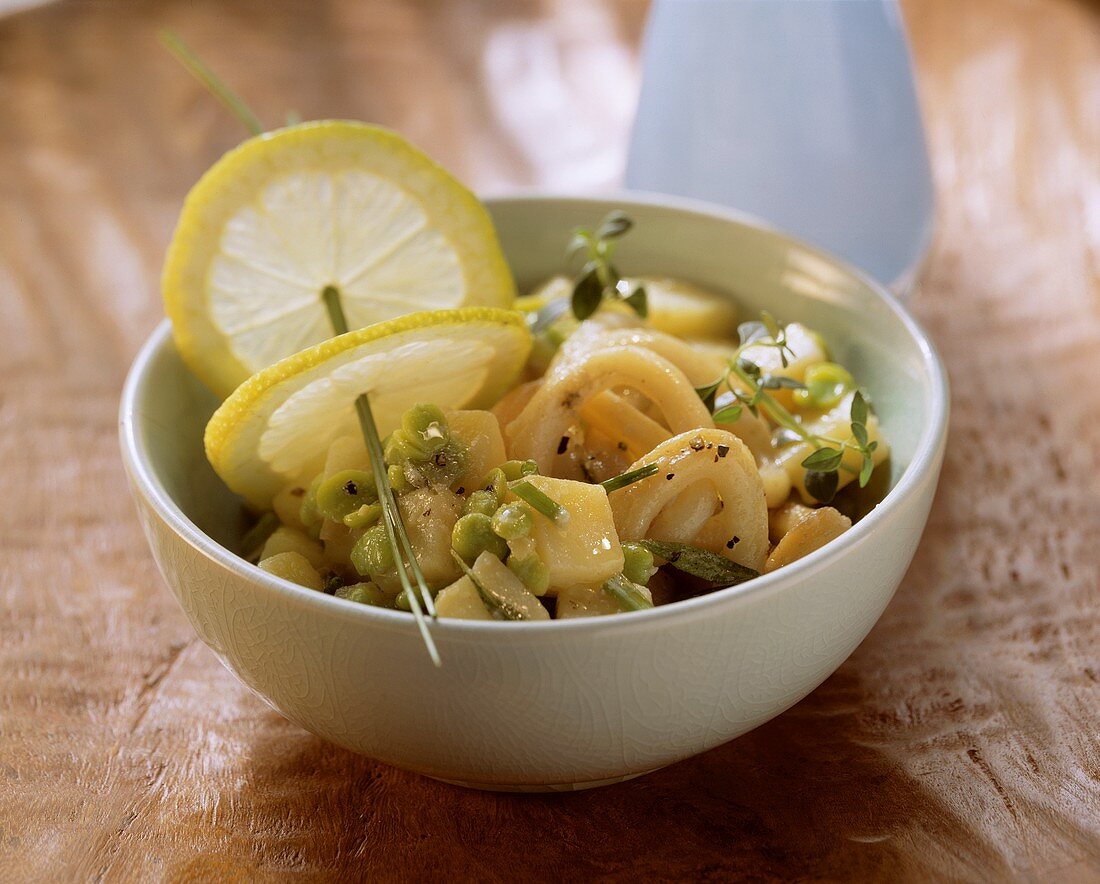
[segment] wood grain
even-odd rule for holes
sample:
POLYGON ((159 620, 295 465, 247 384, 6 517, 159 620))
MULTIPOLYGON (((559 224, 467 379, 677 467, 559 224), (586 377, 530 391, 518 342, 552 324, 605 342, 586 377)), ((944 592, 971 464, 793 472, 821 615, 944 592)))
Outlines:
POLYGON ((196 639, 157 575, 128 501, 116 445, 116 402, 128 362, 160 316, 158 266, 183 194, 209 163, 241 134, 154 43, 155 27, 176 27, 274 124, 286 111, 367 118, 399 128, 482 190, 526 183, 592 188, 617 180, 633 101, 644 3, 567 0, 171 3, 98 0, 51 5, 0 21, 0 666, 0 880, 216 880, 228 878, 563 878, 1100 880, 1100 431, 1100 13, 1094 4, 1064 0, 912 0, 907 2, 941 208, 938 244, 913 307, 939 345, 953 376, 953 428, 941 490, 916 562, 878 627, 834 677, 787 714, 729 745, 649 777, 609 789, 552 798, 476 794, 396 771, 325 744, 287 723, 234 681, 196 639))

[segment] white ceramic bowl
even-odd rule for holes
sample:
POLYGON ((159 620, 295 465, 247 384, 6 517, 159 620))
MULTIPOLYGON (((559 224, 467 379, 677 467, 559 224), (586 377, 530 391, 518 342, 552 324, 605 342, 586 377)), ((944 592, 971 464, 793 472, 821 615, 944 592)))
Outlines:
POLYGON ((747 584, 645 612, 606 618, 530 623, 439 621, 433 628, 444 666, 433 668, 410 615, 346 602, 272 577, 230 552, 241 531, 240 506, 215 477, 202 455, 202 429, 216 402, 183 367, 164 323, 136 358, 121 403, 121 449, 144 530, 162 573, 200 637, 238 677, 289 719, 325 739, 400 767, 480 788, 538 790, 582 788, 621 780, 705 751, 768 721, 813 690, 855 649, 885 608, 914 554, 936 487, 946 436, 948 400, 944 370, 922 330, 881 288, 837 260, 741 216, 680 200, 633 198, 607 200, 525 196, 489 202, 520 289, 558 270, 571 227, 596 222, 610 207, 625 207, 637 224, 620 248, 616 263, 632 272, 679 276, 728 293, 750 314, 765 306, 784 321, 800 320, 821 331, 841 360, 868 386, 893 449, 891 489, 884 502, 837 541, 798 562, 747 584))

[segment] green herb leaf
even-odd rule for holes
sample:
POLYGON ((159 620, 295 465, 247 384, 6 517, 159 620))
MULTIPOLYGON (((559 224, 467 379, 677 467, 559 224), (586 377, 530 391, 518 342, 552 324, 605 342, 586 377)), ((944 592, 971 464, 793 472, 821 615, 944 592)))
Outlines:
POLYGON ((778 448, 804 441, 803 437, 793 430, 785 427, 778 427, 772 434, 772 440, 774 445, 778 448))
POLYGON ((702 387, 696 387, 695 390, 705 406, 710 410, 714 408, 716 393, 726 378, 720 378, 713 383, 702 387))
POLYGON ((606 215, 599 225, 596 235, 598 239, 604 240, 620 237, 632 228, 634 222, 621 210, 613 210, 606 215))
POLYGON ((743 410, 741 404, 735 405, 728 405, 714 412, 712 416, 715 423, 733 423, 739 420, 743 410))
POLYGON ((640 318, 646 318, 648 314, 647 294, 644 286, 638 285, 630 295, 623 299, 634 311, 640 318))
POLYGON ((835 495, 839 481, 837 470, 827 471, 808 470, 805 476, 805 485, 807 492, 817 500, 823 503, 829 503, 835 495))
POLYGON ((736 585, 759 576, 759 572, 736 563, 714 552, 687 544, 667 541, 641 540, 638 544, 676 569, 724 587, 736 585))
POLYGON ((843 455, 842 451, 826 447, 815 450, 801 462, 801 466, 809 470, 815 470, 825 472, 835 471, 839 468, 843 455))
POLYGON ((868 435, 866 427, 863 423, 853 422, 851 425, 851 433, 861 447, 866 447, 868 444, 868 435))
POLYGON ((760 321, 750 321, 739 324, 738 329, 739 342, 741 347, 745 347, 751 344, 769 337, 769 333, 765 324, 760 321))
MULTIPOLYGON (((435 666, 441 666, 441 658, 429 631, 420 600, 428 614, 435 618, 434 602, 404 525, 389 477, 382 444, 367 393, 361 393, 353 401, 375 480, 378 501, 382 508, 382 522, 405 596, 409 602, 424 643, 435 666), (420 592, 420 599, 413 587, 414 579, 420 592)), ((339 335, 349 331, 339 290, 333 286, 326 286, 321 293, 334 332, 339 335)))
POLYGON ((869 454, 865 454, 863 460, 862 466, 859 475, 859 485, 861 488, 866 487, 872 475, 874 468, 874 463, 869 454))
POLYGON ((603 297, 603 286, 600 280, 598 268, 593 266, 577 282, 572 293, 571 304, 572 310, 577 319, 582 321, 588 318, 598 309, 603 297))
POLYGON ((572 237, 566 249, 566 257, 570 258, 579 253, 587 251, 592 242, 592 234, 588 229, 582 228, 578 228, 573 231, 572 237))
POLYGON ((768 374, 763 376, 761 380, 761 386, 765 389, 782 389, 805 390, 805 385, 797 380, 785 376, 768 374))
POLYGON ((861 392, 857 390, 853 397, 850 412, 850 416, 851 422, 866 425, 868 417, 868 406, 861 392))
POLYGON ((738 357, 737 362, 737 367, 755 382, 759 382, 761 375, 761 369, 756 363, 743 357, 738 357))

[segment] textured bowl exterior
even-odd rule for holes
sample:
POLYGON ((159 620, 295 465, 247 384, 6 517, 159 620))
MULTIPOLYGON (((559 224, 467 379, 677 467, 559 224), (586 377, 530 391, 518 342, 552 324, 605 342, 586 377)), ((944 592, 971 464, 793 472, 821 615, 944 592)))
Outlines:
MULTIPOLYGON (((171 498, 158 475, 159 444, 146 423, 148 397, 165 391, 176 357, 166 325, 161 327, 136 363, 123 398, 121 445, 140 519, 160 570, 198 634, 234 674, 285 716, 322 738, 398 766, 462 784, 504 789, 566 789, 600 785, 649 771, 717 746, 767 721, 812 691, 852 652, 878 619, 912 559, 934 495, 946 436, 946 389, 933 352, 920 340, 932 368, 919 393, 930 403, 929 424, 900 480, 885 502, 839 541, 793 565, 743 586, 656 610, 620 617, 530 625, 441 621, 432 628, 445 665, 434 669, 407 615, 360 606, 297 587, 265 574, 228 552, 196 527, 171 498)), ((536 218, 539 199, 512 201, 502 210, 536 218)), ((709 224, 741 224, 737 219, 713 217, 709 224)), ((510 227, 498 217, 506 241, 510 227)))

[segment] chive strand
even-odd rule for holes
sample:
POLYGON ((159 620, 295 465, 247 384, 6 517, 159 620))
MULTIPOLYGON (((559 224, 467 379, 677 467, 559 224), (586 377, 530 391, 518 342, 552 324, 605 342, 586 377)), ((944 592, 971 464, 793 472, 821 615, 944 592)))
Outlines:
POLYGON ((659 468, 657 464, 647 464, 640 467, 623 473, 600 483, 605 492, 609 493, 654 475, 658 472, 659 468))
POLYGON ((241 98, 222 81, 187 45, 175 32, 166 29, 160 31, 158 36, 163 46, 218 100, 230 111, 253 136, 264 133, 264 127, 256 115, 241 98))
POLYGON ((361 394, 356 400, 356 408, 365 437, 369 436, 375 448, 375 456, 381 468, 376 474, 376 486, 381 482, 389 495, 391 504, 388 514, 405 558, 419 589, 428 613, 434 618, 436 614, 432 597, 403 524, 393 491, 389 481, 379 434, 366 394, 361 394))
POLYGON ((643 595, 633 583, 626 579, 623 575, 619 574, 607 580, 603 585, 604 590, 610 594, 625 610, 637 611, 650 609, 654 607, 653 603, 643 595))
POLYGON ((537 511, 560 527, 562 527, 568 522, 569 516, 568 510, 531 483, 526 481, 520 481, 510 486, 510 490, 537 511))
MULTIPOLYGON (((371 463, 388 543, 393 551, 397 573, 432 661, 438 667, 442 662, 430 633, 421 605, 421 596, 431 617, 436 617, 434 602, 405 530, 394 494, 388 478, 380 437, 367 394, 363 393, 355 398, 355 408, 371 463), (409 575, 410 570, 417 584, 418 594, 409 575)), ((329 285, 324 287, 321 297, 336 335, 348 333, 348 325, 337 287, 329 285)))

